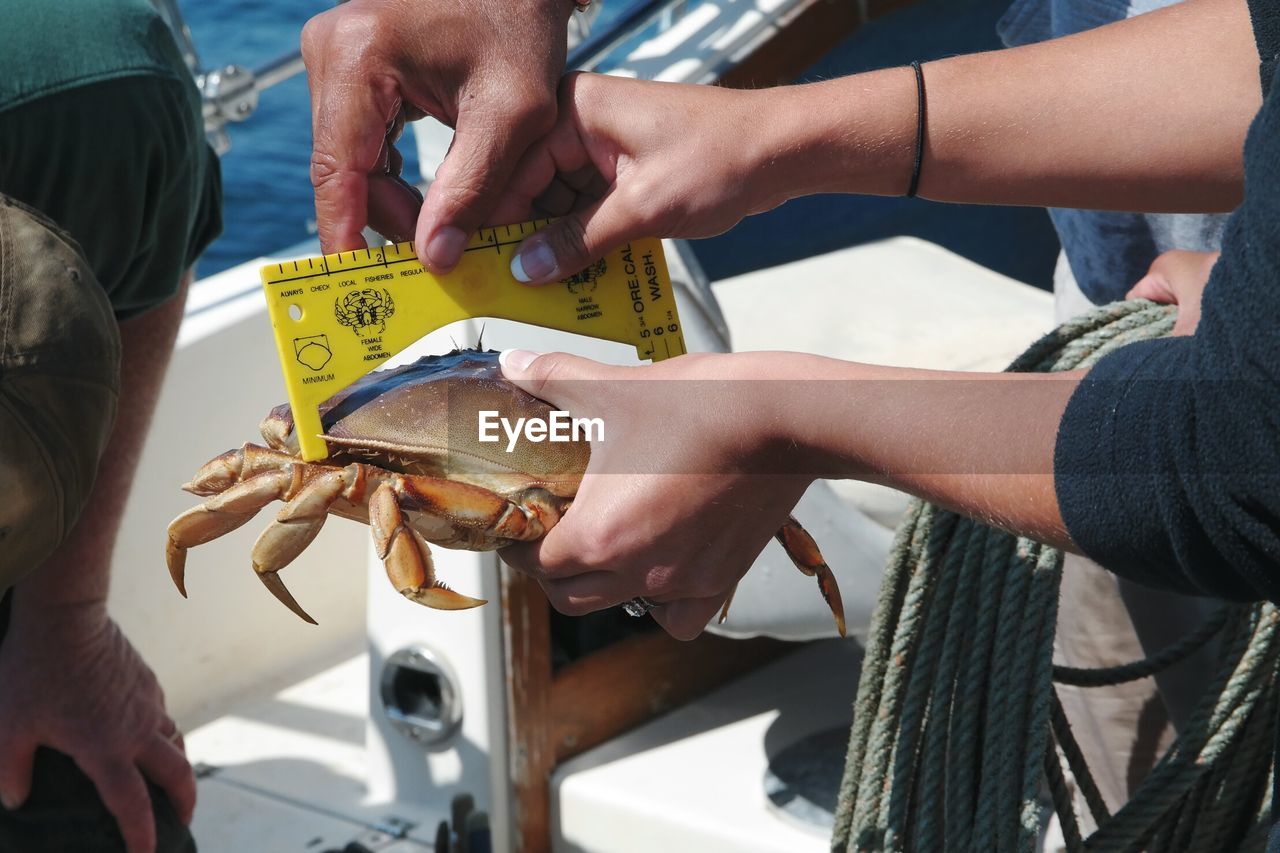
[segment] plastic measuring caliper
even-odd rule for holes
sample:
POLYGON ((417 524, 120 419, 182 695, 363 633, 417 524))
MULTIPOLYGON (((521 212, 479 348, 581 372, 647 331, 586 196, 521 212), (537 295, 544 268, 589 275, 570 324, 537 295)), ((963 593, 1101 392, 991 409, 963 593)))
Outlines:
POLYGON ((427 334, 457 320, 486 317, 517 321, 636 346, 638 357, 656 361, 683 354, 687 351, 660 239, 636 240, 618 249, 585 270, 556 284, 533 288, 516 281, 510 273, 510 256, 523 238, 550 222, 546 220, 481 230, 470 243, 460 264, 449 274, 437 277, 423 268, 408 242, 268 265, 260 272, 303 460, 314 461, 328 456, 318 405, 427 334))

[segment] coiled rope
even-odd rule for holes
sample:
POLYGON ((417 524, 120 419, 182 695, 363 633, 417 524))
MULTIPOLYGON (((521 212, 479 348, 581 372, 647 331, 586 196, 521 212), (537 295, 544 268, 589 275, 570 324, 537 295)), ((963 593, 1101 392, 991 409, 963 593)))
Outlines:
MULTIPOLYGON (((1052 654, 1062 563, 1062 552, 916 501, 900 526, 870 629, 832 843, 832 850, 1033 851, 1046 814, 1044 791, 1059 816, 1068 850, 1232 851, 1264 848, 1269 822, 1277 713, 1278 613, 1272 604, 1226 607, 1204 626, 1155 656, 1120 667, 1089 671, 1052 666, 1052 654), (1186 726, 1130 800, 1110 816, 1073 737, 1053 682, 1089 687, 1143 678, 1185 657, 1216 634, 1221 636, 1219 667, 1186 726), (1083 839, 1064 771, 1064 759, 1099 829, 1083 839)), ((1143 301, 1113 304, 1071 321, 1038 341, 1008 369, 1012 371, 1056 371, 1087 367, 1107 353, 1130 342, 1168 335, 1176 316, 1173 309, 1143 301)))

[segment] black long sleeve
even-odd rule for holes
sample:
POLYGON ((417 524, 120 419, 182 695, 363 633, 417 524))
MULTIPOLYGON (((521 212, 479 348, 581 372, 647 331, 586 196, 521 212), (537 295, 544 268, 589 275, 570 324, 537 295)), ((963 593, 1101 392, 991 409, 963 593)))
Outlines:
POLYGON ((1054 467, 1058 499, 1067 530, 1088 556, 1116 573, 1148 585, 1239 600, 1280 599, 1280 103, 1275 76, 1245 145, 1245 199, 1228 223, 1221 256, 1204 291, 1200 324, 1195 336, 1144 342, 1121 349, 1097 363, 1072 397, 1058 430, 1054 467))

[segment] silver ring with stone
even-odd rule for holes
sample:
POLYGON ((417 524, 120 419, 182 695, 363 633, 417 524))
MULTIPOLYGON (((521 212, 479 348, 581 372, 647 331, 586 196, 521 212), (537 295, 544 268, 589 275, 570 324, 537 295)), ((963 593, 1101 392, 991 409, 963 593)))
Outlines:
POLYGON ((629 616, 636 617, 643 617, 658 604, 644 597, 636 597, 624 603, 622 607, 629 616))

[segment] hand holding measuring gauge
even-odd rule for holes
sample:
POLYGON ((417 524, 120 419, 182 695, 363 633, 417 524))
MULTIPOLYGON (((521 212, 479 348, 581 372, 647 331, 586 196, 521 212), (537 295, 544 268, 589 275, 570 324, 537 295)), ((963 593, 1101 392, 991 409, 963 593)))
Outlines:
POLYGON ((516 279, 534 284, 550 283, 583 268, 612 248, 634 238, 649 236, 696 238, 721 234, 746 216, 773 208, 789 198, 774 169, 760 168, 779 159, 778 150, 761 131, 760 115, 750 104, 762 94, 706 86, 646 82, 599 75, 577 74, 566 77, 561 86, 558 122, 549 134, 526 151, 493 215, 496 222, 515 221, 535 215, 563 218, 523 244, 511 269, 516 279))
POLYGON ((479 0, 462 4, 445 0, 404 3, 381 0, 351 0, 311 19, 302 33, 302 48, 311 89, 314 138, 312 172, 320 240, 325 253, 365 248, 361 231, 367 224, 394 241, 413 239, 420 258, 432 272, 448 272, 459 262, 470 235, 488 221, 498 193, 525 149, 555 122, 555 88, 565 60, 567 23, 574 0, 479 0), (393 147, 405 122, 429 115, 456 129, 454 142, 425 200, 399 176, 401 160, 393 147))

